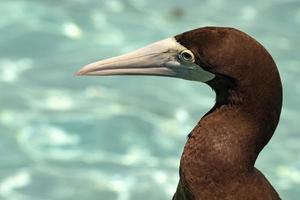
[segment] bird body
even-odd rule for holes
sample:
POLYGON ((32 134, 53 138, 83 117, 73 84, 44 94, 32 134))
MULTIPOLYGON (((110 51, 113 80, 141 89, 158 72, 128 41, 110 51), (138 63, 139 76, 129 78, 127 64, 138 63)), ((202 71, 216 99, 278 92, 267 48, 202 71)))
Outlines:
POLYGON ((88 65, 79 71, 77 75, 150 75, 174 77, 203 82, 210 86, 216 93, 216 102, 214 106, 198 123, 189 136, 180 161, 180 168, 179 172, 180 178, 173 200, 200 200, 204 199, 215 200, 260 200, 278 200, 280 197, 264 175, 254 166, 258 155, 271 138, 279 121, 282 104, 282 88, 279 74, 275 63, 270 55, 262 45, 246 34, 233 28, 211 27, 206 27, 183 33, 172 38, 155 43, 132 53, 88 65))
POLYGON ((181 158, 180 167, 180 183, 174 198, 179 200, 206 199, 241 199, 245 200, 262 199, 279 199, 278 195, 267 180, 254 166, 256 155, 251 141, 256 139, 251 137, 257 129, 250 131, 254 127, 242 125, 247 118, 243 118, 233 107, 228 108, 224 106, 202 119, 192 132, 185 146, 183 154, 181 158), (225 119, 231 123, 225 124, 221 124, 225 119), (249 142, 247 145, 245 142, 246 138, 249 142), (187 197, 182 196, 182 190, 183 192, 187 197))

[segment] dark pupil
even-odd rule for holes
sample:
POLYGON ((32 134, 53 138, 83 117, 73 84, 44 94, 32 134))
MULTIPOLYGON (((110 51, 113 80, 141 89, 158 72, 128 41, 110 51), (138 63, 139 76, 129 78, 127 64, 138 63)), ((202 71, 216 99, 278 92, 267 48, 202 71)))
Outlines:
POLYGON ((185 60, 191 60, 192 58, 192 57, 189 53, 185 52, 182 54, 182 55, 185 60))

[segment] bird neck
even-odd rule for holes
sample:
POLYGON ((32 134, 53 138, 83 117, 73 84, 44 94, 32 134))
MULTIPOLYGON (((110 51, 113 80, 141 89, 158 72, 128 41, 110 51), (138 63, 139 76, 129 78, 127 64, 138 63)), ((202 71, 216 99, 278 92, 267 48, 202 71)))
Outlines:
POLYGON ((223 82, 217 79, 210 84, 216 92, 216 104, 199 122, 192 132, 185 146, 180 165, 180 181, 191 193, 195 193, 200 190, 214 192, 218 188, 253 172, 255 162, 259 153, 268 142, 272 136, 278 123, 281 109, 282 96, 280 79, 278 75, 272 84, 261 85, 263 83, 256 83, 261 86, 258 88, 256 84, 248 87, 242 83, 238 86, 230 81, 223 82))

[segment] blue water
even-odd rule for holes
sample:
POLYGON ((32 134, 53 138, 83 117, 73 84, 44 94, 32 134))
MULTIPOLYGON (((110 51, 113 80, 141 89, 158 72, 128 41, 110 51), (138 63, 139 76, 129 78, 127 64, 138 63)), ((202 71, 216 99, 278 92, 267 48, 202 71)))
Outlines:
POLYGON ((177 185, 179 160, 187 135, 204 113, 214 104, 214 93, 203 84, 176 79, 152 77, 78 77, 72 76, 80 67, 92 61, 117 55, 187 30, 207 25, 224 26, 233 26, 247 32, 256 38, 270 51, 279 67, 284 87, 284 105, 280 124, 272 140, 260 155, 257 164, 279 192, 283 199, 298 200, 300 195, 300 136, 299 132, 300 108, 300 62, 299 58, 300 44, 300 0, 255 0, 251 1, 243 0, 226 1, 222 0, 163 0, 103 0, 99 1, 87 0, 0 0, 0 90, 0 200, 81 200, 85 199, 122 200, 161 200, 170 199, 177 185))

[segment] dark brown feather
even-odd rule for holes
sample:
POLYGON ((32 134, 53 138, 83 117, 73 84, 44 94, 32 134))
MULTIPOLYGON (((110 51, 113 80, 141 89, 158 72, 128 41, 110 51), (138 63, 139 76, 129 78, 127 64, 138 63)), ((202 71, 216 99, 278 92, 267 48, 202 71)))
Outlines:
POLYGON ((255 40, 243 32, 230 28, 207 27, 187 32, 176 36, 176 40, 195 54, 197 64, 216 75, 214 79, 206 83, 216 91, 216 104, 199 122, 192 132, 185 146, 180 163, 180 181, 176 192, 173 198, 175 200, 247 200, 261 199, 266 200, 278 200, 280 197, 265 177, 254 166, 257 156, 271 138, 275 130, 279 120, 282 104, 282 88, 279 74, 275 63, 266 49, 255 40))

